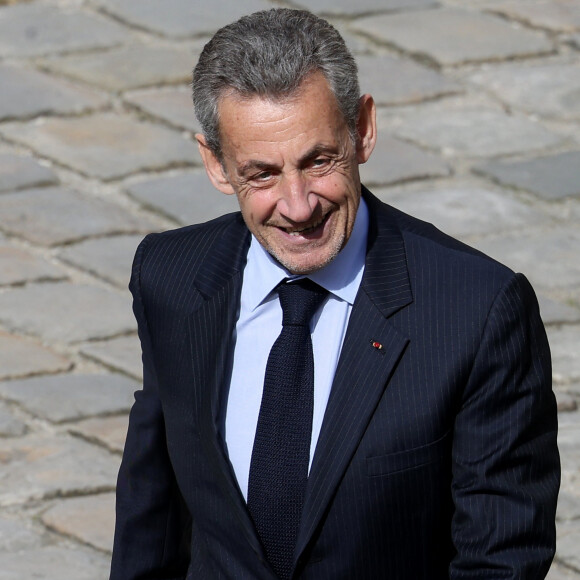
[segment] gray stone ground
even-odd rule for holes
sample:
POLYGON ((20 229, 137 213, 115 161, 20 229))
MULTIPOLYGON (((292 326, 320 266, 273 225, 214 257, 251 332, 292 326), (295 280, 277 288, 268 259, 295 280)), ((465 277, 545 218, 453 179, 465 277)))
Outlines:
POLYGON ((555 389, 560 409, 560 436, 563 476, 558 515, 558 552, 549 579, 580 579, 580 221, 580 0, 268 0, 0 0, 0 580, 29 578, 99 580, 107 578, 114 521, 114 490, 132 395, 141 378, 139 350, 126 287, 133 251, 144 233, 202 221, 235 208, 235 200, 214 192, 205 178, 192 135, 197 129, 188 92, 188 74, 211 31, 244 13, 271 6, 307 7, 328 16, 339 27, 359 59, 363 90, 373 93, 379 106, 380 138, 375 156, 363 170, 364 180, 382 199, 433 223, 528 275, 538 292, 553 351, 555 389))

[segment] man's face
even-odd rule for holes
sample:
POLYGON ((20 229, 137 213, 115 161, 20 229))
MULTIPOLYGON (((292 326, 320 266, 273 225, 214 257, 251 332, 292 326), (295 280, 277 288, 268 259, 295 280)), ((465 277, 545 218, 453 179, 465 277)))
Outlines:
MULTIPOLYGON (((307 274, 326 266, 345 245, 351 235, 361 194, 358 164, 367 160, 374 143, 374 134, 371 147, 353 143, 346 122, 322 74, 313 74, 302 85, 296 95, 282 101, 265 100, 259 97, 243 99, 236 95, 223 97, 219 102, 220 127, 223 161, 221 165, 201 143, 202 154, 212 180, 223 192, 237 195, 242 214, 249 229, 267 251, 292 273, 307 274)), ((372 123, 374 132, 374 106, 369 96, 365 109, 372 109, 372 123)))

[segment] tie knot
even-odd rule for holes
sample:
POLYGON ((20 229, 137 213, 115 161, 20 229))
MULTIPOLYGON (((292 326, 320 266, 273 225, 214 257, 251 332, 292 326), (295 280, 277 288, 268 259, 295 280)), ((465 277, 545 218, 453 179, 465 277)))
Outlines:
POLYGON ((278 286, 278 292, 283 314, 283 326, 291 325, 300 326, 309 325, 311 318, 329 292, 309 279, 305 278, 293 283, 283 283, 278 286))

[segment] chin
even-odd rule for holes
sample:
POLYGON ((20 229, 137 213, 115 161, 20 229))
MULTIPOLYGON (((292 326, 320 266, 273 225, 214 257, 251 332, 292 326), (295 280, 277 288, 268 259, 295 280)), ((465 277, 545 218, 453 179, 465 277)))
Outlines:
POLYGON ((276 261, 278 262, 292 274, 297 275, 307 275, 322 269, 333 261, 339 253, 345 244, 345 235, 341 236, 335 236, 319 245, 313 244, 308 248, 303 248, 302 251, 292 251, 282 245, 269 243, 270 240, 262 238, 260 242, 276 261))
POLYGON ((340 248, 335 251, 330 252, 326 255, 320 256, 315 260, 295 258, 291 256, 279 255, 279 253, 272 253, 273 257, 292 274, 297 275, 307 275, 317 271, 323 268, 332 262, 338 254, 340 250, 340 248))

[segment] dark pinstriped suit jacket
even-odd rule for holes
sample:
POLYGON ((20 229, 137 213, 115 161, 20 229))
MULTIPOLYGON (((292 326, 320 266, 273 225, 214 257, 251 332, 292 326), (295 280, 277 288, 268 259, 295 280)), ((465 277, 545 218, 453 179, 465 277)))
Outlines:
MULTIPOLYGON (((371 220, 365 274, 354 306, 312 466, 296 553, 295 578, 311 580, 370 579, 406 580, 544 578, 555 550, 554 516, 560 466, 556 446, 556 406, 551 390, 550 356, 535 297, 526 279, 423 223, 379 202, 365 190, 371 220)), ((144 383, 133 408, 117 491, 117 522, 111 579, 273 579, 217 431, 249 235, 239 214, 231 214, 205 224, 147 237, 136 254, 131 284, 143 351, 144 383)))

